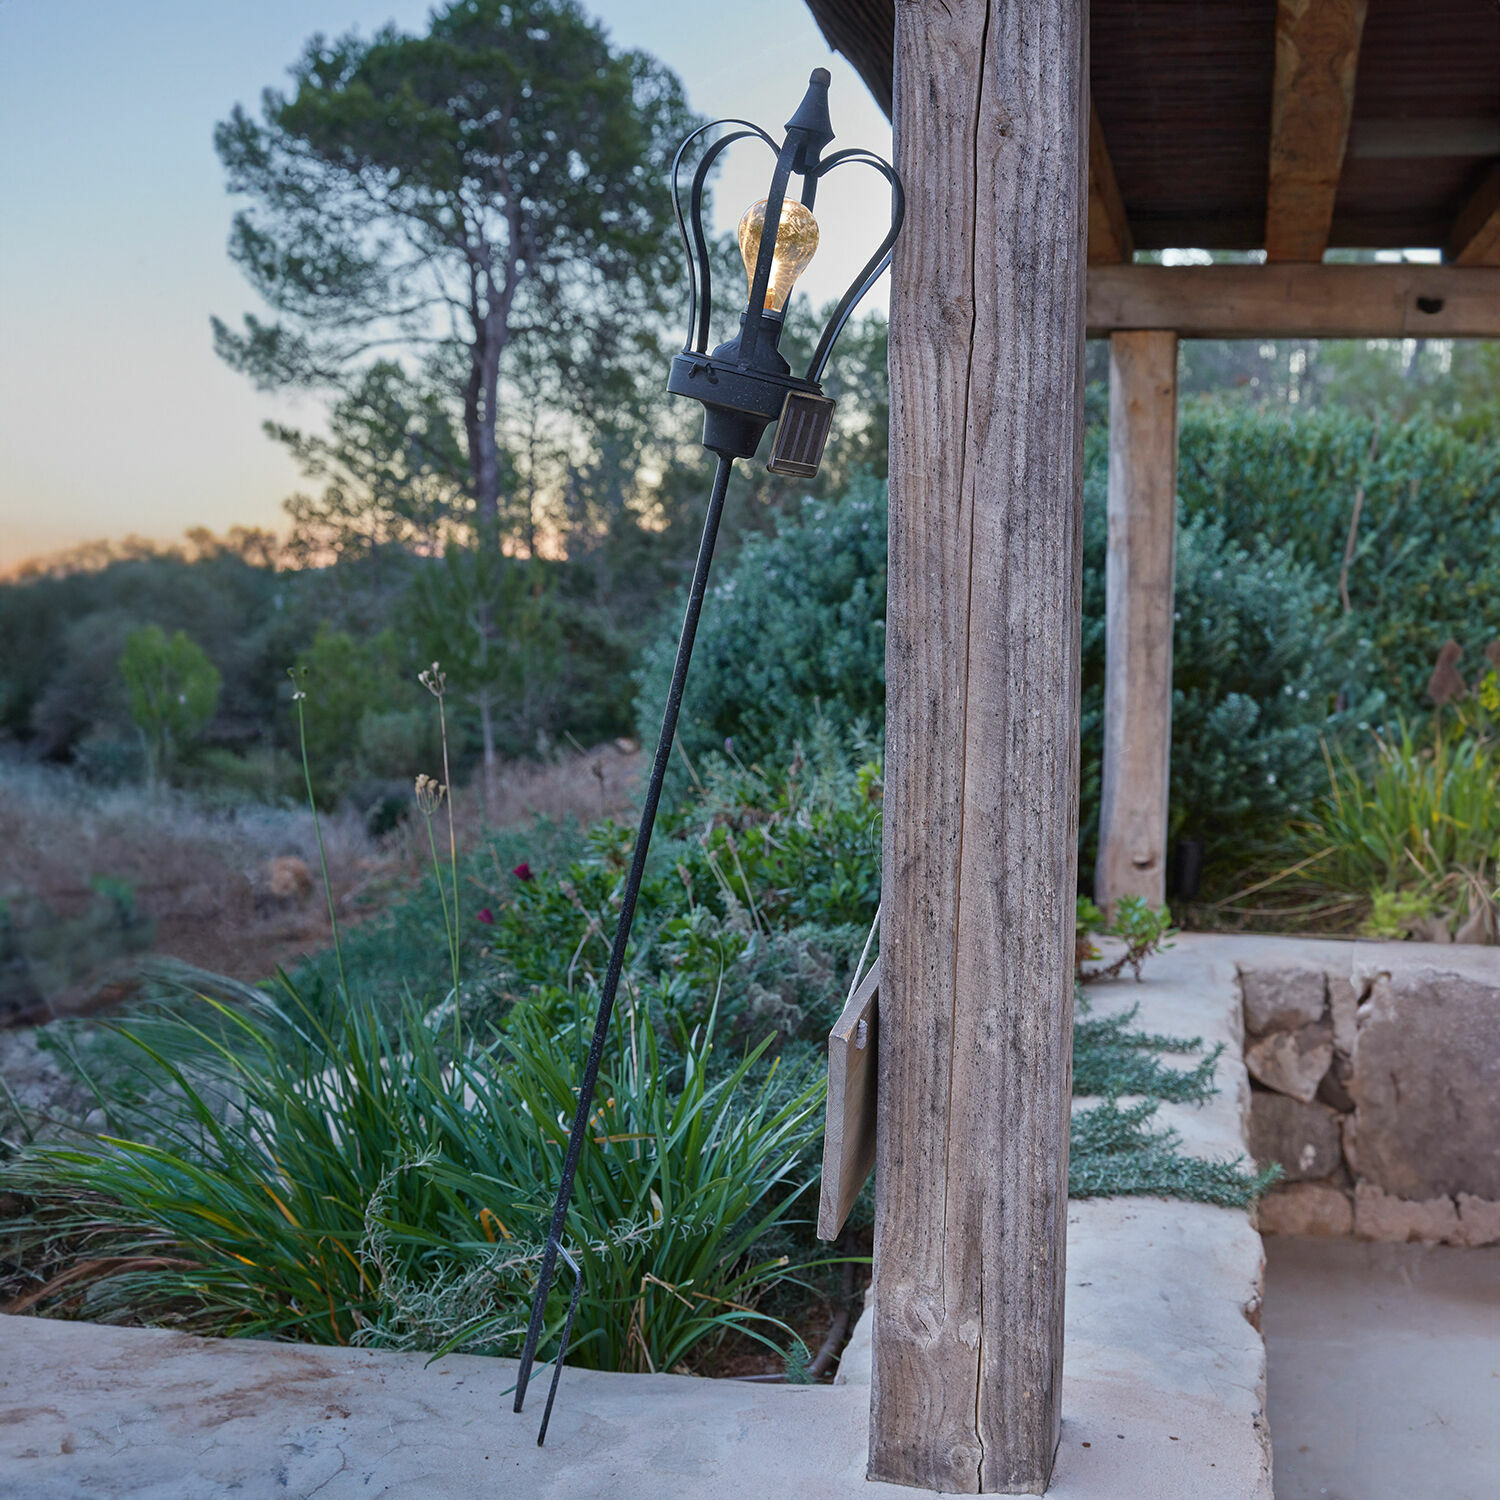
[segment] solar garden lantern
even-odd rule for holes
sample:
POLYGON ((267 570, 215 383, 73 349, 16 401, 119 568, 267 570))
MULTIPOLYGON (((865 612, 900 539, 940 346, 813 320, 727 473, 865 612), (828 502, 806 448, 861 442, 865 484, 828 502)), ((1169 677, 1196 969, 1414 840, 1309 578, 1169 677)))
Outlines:
POLYGON ((823 156, 834 135, 828 111, 829 72, 814 69, 806 94, 787 125, 782 144, 754 123, 736 119, 717 120, 690 133, 676 154, 670 183, 688 262, 690 294, 687 341, 672 363, 667 389, 704 405, 703 446, 717 455, 717 465, 663 719, 577 1104, 518 1369, 514 1410, 521 1411, 543 1328, 558 1258, 575 1276, 537 1444, 543 1443, 581 1289, 580 1269, 561 1242, 670 753, 733 461, 756 456, 768 427, 777 426, 769 470, 807 479, 817 474, 835 406, 819 383, 834 344, 861 299, 885 271, 904 216, 904 193, 891 163, 860 147, 823 156), (892 208, 888 232, 835 306, 803 374, 794 373, 779 348, 786 308, 796 282, 817 250, 820 232, 813 211, 818 184, 831 170, 851 162, 871 167, 889 182, 892 208), (714 163, 730 145, 753 138, 768 146, 776 159, 766 195, 743 213, 737 235, 747 277, 747 301, 734 337, 709 350, 714 308, 709 240, 703 222, 705 188, 714 163), (683 212, 680 183, 684 163, 701 137, 727 126, 702 152, 692 177, 687 215, 683 212), (800 198, 790 195, 793 177, 800 178, 800 198))
POLYGON ((830 74, 818 68, 780 146, 761 128, 741 120, 718 120, 690 134, 675 157, 672 181, 674 204, 688 257, 690 300, 688 338, 671 367, 668 390, 700 401, 705 409, 703 445, 724 459, 754 457, 767 427, 776 421, 777 434, 769 470, 808 479, 817 473, 834 405, 818 384, 836 339, 860 300, 884 271, 904 214, 904 196, 894 168, 874 154, 857 147, 823 158, 822 151, 834 137, 827 102, 830 74), (794 285, 818 249, 819 229, 813 210, 819 181, 837 166, 855 162, 871 166, 888 180, 893 195, 890 230, 835 307, 804 374, 794 375, 778 347, 786 307, 794 285), (729 146, 754 137, 776 153, 768 194, 745 211, 736 233, 747 276, 748 298, 734 338, 708 350, 713 310, 711 260, 703 220, 705 183, 720 154, 729 146), (723 126, 737 127, 718 137, 702 154, 693 176, 687 218, 683 216, 679 183, 684 159, 700 136, 723 126), (801 178, 800 198, 789 193, 793 175, 801 178), (777 227, 773 237, 764 231, 773 222, 777 227))

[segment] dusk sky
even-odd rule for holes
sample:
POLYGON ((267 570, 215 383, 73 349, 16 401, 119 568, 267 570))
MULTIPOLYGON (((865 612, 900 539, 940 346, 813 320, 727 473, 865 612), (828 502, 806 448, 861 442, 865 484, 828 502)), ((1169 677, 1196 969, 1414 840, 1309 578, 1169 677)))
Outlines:
MULTIPOLYGON (((0 388, 0 568, 86 540, 134 534, 172 542, 189 526, 280 525, 280 501, 300 483, 294 464, 260 429, 266 417, 316 426, 322 405, 314 397, 266 397, 214 357, 209 315, 236 324, 257 302, 224 250, 234 210, 212 144, 212 129, 238 102, 253 106, 266 86, 280 86, 310 34, 372 30, 390 20, 407 30, 423 30, 431 0, 136 0, 0 0, 0 388)), ((733 7, 696 0, 598 0, 587 7, 606 23, 616 44, 651 51, 683 78, 692 106, 706 115, 743 115, 776 130, 794 109, 813 66, 833 70, 832 112, 841 145, 862 144, 889 155, 890 128, 851 69, 826 47, 802 0, 755 0, 733 7)), ((848 187, 819 194, 823 247, 801 284, 816 299, 838 292, 881 233, 888 203, 872 176, 850 171, 848 187)), ((764 189, 764 162, 752 154, 722 176, 717 195, 727 224, 764 189)))

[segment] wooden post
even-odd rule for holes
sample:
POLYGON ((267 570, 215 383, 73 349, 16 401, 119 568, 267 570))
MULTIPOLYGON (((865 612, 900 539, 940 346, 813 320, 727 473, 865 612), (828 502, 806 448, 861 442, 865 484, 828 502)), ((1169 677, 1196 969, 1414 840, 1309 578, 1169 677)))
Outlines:
POLYGON ((910 206, 897 253, 891 315, 891 513, 873 1390, 869 1477, 951 1492, 1034 1493, 1046 1487, 1059 1440, 1078 786, 1083 289, 1087 191, 1087 0, 995 0, 965 6, 914 0, 896 5, 896 145, 910 206))
POLYGON ((1110 342, 1110 398, 1105 712, 1099 845, 1095 876, 1095 900, 1107 909, 1122 896, 1141 896, 1155 906, 1164 902, 1170 756, 1177 435, 1177 335, 1154 330, 1112 334, 1110 342))

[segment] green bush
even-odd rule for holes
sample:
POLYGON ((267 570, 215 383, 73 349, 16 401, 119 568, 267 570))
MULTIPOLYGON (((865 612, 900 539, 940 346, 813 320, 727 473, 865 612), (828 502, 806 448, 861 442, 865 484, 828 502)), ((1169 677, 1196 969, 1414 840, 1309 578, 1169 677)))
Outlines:
MULTIPOLYGON (((1211 517, 1188 517, 1178 541, 1171 812, 1172 830, 1208 833, 1219 857, 1279 832, 1287 819, 1305 811, 1324 784, 1320 738, 1375 711, 1379 703, 1359 686, 1368 648, 1314 569, 1261 539, 1242 547, 1211 517)), ((706 602, 680 734, 691 756, 731 739, 737 758, 784 764, 816 719, 835 731, 883 720, 886 517, 883 487, 864 482, 842 501, 810 503, 772 539, 749 542, 706 602)), ((1097 833, 1103 701, 1106 525, 1102 433, 1093 432, 1086 490, 1083 649, 1082 868, 1090 872, 1097 833)), ((665 630, 647 654, 639 716, 643 737, 653 736, 676 637, 665 630)))
MULTIPOLYGON (((1231 540, 1222 521, 1190 515, 1179 527, 1177 545, 1169 831, 1204 835, 1211 857, 1220 858, 1278 838, 1287 820, 1305 813, 1325 783, 1321 741, 1378 713, 1381 701, 1362 686, 1368 648, 1312 568, 1260 538, 1246 547, 1231 540)), ((1084 659, 1091 706, 1102 730, 1103 657, 1100 631, 1097 657, 1084 659)), ((1102 615, 1104 536, 1098 533, 1085 542, 1096 563, 1087 570, 1095 609, 1102 615)), ((1091 785, 1102 739, 1085 734, 1084 756, 1091 785)))
MULTIPOLYGON (((810 500, 771 537, 752 536, 709 591, 698 632, 678 736, 691 755, 722 747, 728 737, 740 759, 789 761, 795 742, 806 735, 817 705, 835 734, 882 717, 884 704, 887 525, 884 483, 863 477, 842 498, 831 501, 810 500)), ((643 742, 655 742, 676 649, 681 614, 675 610, 642 657, 637 720, 643 742)))
POLYGON ((1358 759, 1338 749, 1330 754, 1327 771, 1331 786, 1301 831, 1306 854, 1312 859, 1306 878, 1311 883, 1369 903, 1368 936, 1395 937, 1434 917, 1448 933, 1472 919, 1476 937, 1494 936, 1494 918, 1500 899, 1500 755, 1493 742, 1474 735, 1448 733, 1436 722, 1426 744, 1404 725, 1397 734, 1375 736, 1369 756, 1358 759))
MULTIPOLYGON (((30 1143, 0 1167, 0 1189, 31 1201, 0 1242, 0 1296, 25 1294, 47 1311, 119 1318, 239 1335, 513 1354, 521 1337, 619 903, 628 832, 602 823, 578 859, 507 872, 498 847, 475 851, 460 870, 466 975, 455 1004, 431 885, 383 924, 410 944, 424 921, 431 957, 360 945, 375 923, 350 933, 336 987, 327 966, 306 968, 272 1000, 227 980, 213 983, 234 1005, 196 998, 88 1041, 77 1060, 107 1116, 107 1134, 64 1146, 30 1143), (402 1008, 372 990, 372 978, 408 997, 402 1008)), ((586 1275, 572 1358, 617 1369, 669 1369, 710 1350, 730 1326, 786 1350, 793 1331, 767 1317, 760 1297, 826 1255, 808 1232, 821 1123, 825 1034, 840 1008, 872 915, 879 870, 880 763, 863 747, 824 744, 776 776, 706 761, 707 787, 664 825, 642 897, 566 1236, 586 1275)), ((1200 1101, 1212 1091, 1213 1056, 1176 1068, 1157 1059, 1199 1043, 1134 1032, 1129 1017, 1094 1020, 1081 1008, 1074 1079, 1100 1102, 1077 1113, 1071 1176, 1075 1192, 1160 1192, 1242 1205, 1264 1185, 1240 1162, 1194 1162, 1151 1119, 1159 1100, 1200 1101)), ((555 1333, 569 1289, 564 1278, 548 1312, 555 1333)))
POLYGON ((198 739, 216 712, 222 684, 221 675, 202 648, 182 630, 169 637, 154 623, 131 632, 118 662, 130 711, 145 748, 148 776, 153 782, 172 767, 178 757, 198 739))
MULTIPOLYGON (((458 1345, 486 1353, 518 1353, 587 1048, 588 1017, 571 1005, 518 1015, 500 1046, 453 1061, 419 1017, 393 1023, 352 1005, 327 1025, 291 990, 279 1007, 263 1000, 241 1010, 203 1000, 200 1015, 126 1026, 136 1103, 111 1103, 114 1135, 69 1149, 36 1145, 4 1168, 4 1181, 39 1204, 33 1232, 61 1251, 76 1238, 92 1247, 85 1270, 95 1317, 124 1314, 210 1333, 429 1349, 458 1345)), ((566 1239, 584 1268, 586 1288, 571 1346, 574 1362, 617 1369, 670 1369, 730 1328, 780 1327, 751 1306, 758 1293, 789 1274, 784 1257, 749 1254, 798 1200, 821 1127, 821 1078, 782 1098, 747 1080, 760 1055, 752 1052, 712 1084, 704 1066, 713 1044, 713 1021, 678 1039, 680 1054, 666 1062, 647 1018, 627 1013, 614 1031, 601 1074, 598 1149, 585 1153, 566 1239)), ((559 1285, 552 1332, 561 1321, 569 1286, 559 1285)))
POLYGON ((1384 425, 1371 458, 1374 423, 1368 418, 1331 408, 1294 417, 1203 401, 1183 407, 1179 445, 1179 499, 1185 515, 1219 518, 1230 541, 1252 551, 1262 539, 1287 550, 1335 600, 1357 487, 1364 485, 1364 501, 1347 586, 1358 633, 1371 642, 1377 682, 1397 707, 1415 710, 1439 646, 1450 636, 1476 651, 1500 633, 1500 444, 1492 436, 1472 440, 1429 420, 1384 425))

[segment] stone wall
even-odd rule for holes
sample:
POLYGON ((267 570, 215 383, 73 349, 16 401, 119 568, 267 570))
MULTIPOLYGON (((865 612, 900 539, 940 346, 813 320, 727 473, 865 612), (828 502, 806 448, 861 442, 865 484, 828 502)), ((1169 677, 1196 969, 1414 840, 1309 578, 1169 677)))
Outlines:
POLYGON ((1446 966, 1425 946, 1406 952, 1386 946, 1366 952, 1355 946, 1348 966, 1305 962, 1240 964, 1246 1066, 1253 1082, 1250 1139, 1256 1161, 1280 1163, 1285 1176, 1260 1204, 1258 1226, 1263 1232, 1473 1245, 1500 1243, 1500 964, 1446 966))

